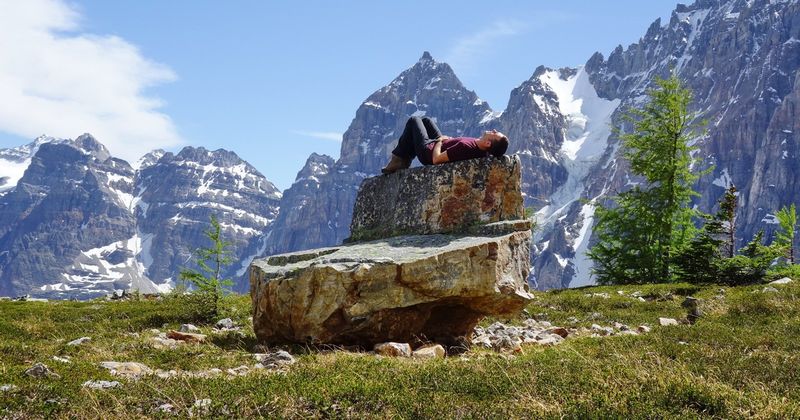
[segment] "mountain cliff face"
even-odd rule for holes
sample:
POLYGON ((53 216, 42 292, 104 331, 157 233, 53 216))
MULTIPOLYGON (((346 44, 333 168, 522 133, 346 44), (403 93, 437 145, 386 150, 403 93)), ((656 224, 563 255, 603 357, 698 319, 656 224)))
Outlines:
POLYGON ((201 148, 186 148, 176 155, 155 151, 145 156, 133 167, 125 161, 111 157, 103 145, 88 134, 73 140, 41 137, 25 147, 0 151, 0 158, 23 167, 18 177, 6 166, 8 189, 0 194, 0 295, 31 295, 62 298, 88 298, 131 288, 147 293, 169 290, 183 267, 193 267, 192 251, 209 243, 203 234, 212 213, 217 215, 223 227, 225 239, 231 242, 232 256, 238 263, 222 274, 235 280, 237 289, 244 290, 244 265, 262 252, 261 237, 276 215, 281 193, 256 170, 233 153, 223 150, 211 152, 201 148))
MULTIPOLYGON (((258 249, 254 245, 277 215, 277 206, 282 193, 254 168, 234 153, 226 150, 209 151, 203 148, 185 147, 179 154, 166 153, 153 163, 144 165, 136 179, 134 204, 130 209, 136 215, 137 227, 148 245, 142 257, 148 278, 160 283, 173 282, 183 267, 192 267, 193 252, 200 246, 210 246, 204 232, 208 228, 211 215, 216 215, 222 227, 225 240, 231 243, 234 261, 252 260, 256 253, 244 254, 245 250, 258 249)), ((238 280, 244 273, 237 274, 240 270, 240 264, 235 264, 222 273, 223 277, 238 280)))
MULTIPOLYGON (((727 186, 734 183, 739 191, 738 246, 744 245, 761 228, 770 234, 774 229, 774 212, 784 205, 798 202, 800 195, 797 160, 797 104, 800 61, 800 5, 797 1, 739 0, 719 1, 701 0, 690 6, 679 5, 665 25, 656 20, 641 40, 625 49, 618 47, 605 60, 600 53, 591 57, 583 70, 601 98, 620 103, 610 120, 614 126, 625 127, 620 117, 629 108, 640 104, 654 77, 666 77, 673 70, 694 92, 693 111, 698 113, 696 122, 707 121, 707 133, 695 139, 702 162, 697 169, 713 168, 711 173, 699 180, 696 189, 701 195, 696 203, 702 211, 711 212, 727 186)), ((590 265, 583 254, 589 242, 585 235, 574 236, 575 226, 592 226, 595 204, 606 196, 629 187, 631 180, 626 162, 621 158, 616 137, 611 135, 600 159, 588 169, 587 176, 579 185, 581 200, 574 201, 562 211, 542 210, 539 215, 549 223, 540 238, 536 264, 539 286, 549 288, 588 284, 590 265), (553 257, 564 262, 563 267, 545 267, 544 262, 553 257)))

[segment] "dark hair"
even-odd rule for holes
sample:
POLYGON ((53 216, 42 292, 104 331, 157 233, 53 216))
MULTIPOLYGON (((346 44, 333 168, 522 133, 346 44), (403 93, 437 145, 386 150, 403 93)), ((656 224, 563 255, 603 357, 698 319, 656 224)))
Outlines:
POLYGON ((502 136, 502 137, 492 142, 489 151, 489 153, 496 157, 500 157, 504 155, 508 148, 509 143, 507 136, 502 136))

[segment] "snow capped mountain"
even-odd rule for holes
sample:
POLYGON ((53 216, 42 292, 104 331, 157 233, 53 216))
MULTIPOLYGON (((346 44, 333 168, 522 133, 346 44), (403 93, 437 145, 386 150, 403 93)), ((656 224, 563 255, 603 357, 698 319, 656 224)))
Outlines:
POLYGON ((6 149, 0 149, 0 195, 5 193, 14 188, 23 175, 25 171, 30 164, 32 158, 42 144, 64 142, 66 139, 57 139, 42 135, 30 143, 19 147, 6 149))
MULTIPOLYGON (((23 175, 5 184, 9 186, 0 197, 0 296, 25 294, 62 298, 89 298, 131 288, 147 293, 163 292, 171 288, 180 269, 192 266, 192 251, 209 243, 203 234, 212 213, 219 216, 226 239, 232 243, 233 257, 239 259, 253 258, 253 247, 263 249, 262 236, 276 215, 281 193, 256 170, 233 153, 224 150, 210 151, 200 148, 186 148, 177 155, 160 151, 151 152, 138 161, 136 170, 125 161, 111 157, 106 148, 90 135, 86 134, 72 140, 41 137, 29 145, 1 151, 2 159, 23 166, 23 175)), ((236 281, 239 290, 245 289, 243 275, 237 266, 225 274, 236 281)))

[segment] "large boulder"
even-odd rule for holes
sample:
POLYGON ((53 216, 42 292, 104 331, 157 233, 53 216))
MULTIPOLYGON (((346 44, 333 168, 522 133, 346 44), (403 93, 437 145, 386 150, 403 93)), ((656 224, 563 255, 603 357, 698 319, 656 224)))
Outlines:
POLYGON ((254 261, 251 267, 251 293, 254 309, 254 329, 259 340, 269 343, 315 343, 354 344, 368 347, 386 341, 409 342, 432 341, 449 344, 470 333, 481 318, 487 315, 512 314, 520 311, 531 298, 526 289, 526 279, 529 273, 530 229, 497 236, 421 235, 396 237, 368 242, 275 256, 254 261))
POLYGON ((428 234, 462 232, 476 225, 524 218, 523 198, 521 192, 521 165, 518 156, 504 156, 500 158, 484 158, 398 171, 390 175, 368 178, 363 181, 359 190, 353 212, 350 241, 361 241, 407 234, 428 234))
POLYGON ((524 219, 520 183, 520 165, 517 157, 479 159, 399 171, 393 175, 364 179, 355 205, 351 240, 346 245, 278 255, 253 261, 250 267, 250 278, 254 328, 259 340, 268 344, 295 343, 360 345, 371 349, 375 343, 396 342, 422 343, 430 341, 453 345, 469 334, 482 317, 489 315, 509 315, 520 311, 530 299, 526 280, 530 271, 531 222, 524 219))

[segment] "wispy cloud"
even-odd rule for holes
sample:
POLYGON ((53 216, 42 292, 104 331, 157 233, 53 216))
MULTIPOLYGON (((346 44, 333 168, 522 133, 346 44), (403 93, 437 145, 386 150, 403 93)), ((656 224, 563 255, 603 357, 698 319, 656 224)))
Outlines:
POLYGON ((306 137, 314 138, 324 140, 332 141, 341 142, 343 134, 336 132, 307 131, 299 130, 292 130, 291 132, 294 134, 306 137))
POLYGON ((76 137, 85 132, 91 133, 107 146, 114 155, 132 160, 155 148, 164 148, 183 143, 170 117, 160 111, 164 101, 143 92, 148 88, 175 80, 176 76, 171 68, 145 58, 136 46, 117 36, 98 35, 81 32, 79 12, 64 0, 0 0, 0 81, 0 131, 31 138, 43 134, 59 137, 76 137))
POLYGON ((496 20, 481 30, 465 36, 457 40, 449 51, 445 55, 445 61, 455 68, 462 70, 468 70, 471 65, 489 52, 496 43, 502 39, 520 34, 527 28, 522 22, 514 20, 496 20))

